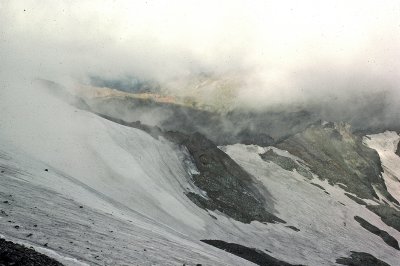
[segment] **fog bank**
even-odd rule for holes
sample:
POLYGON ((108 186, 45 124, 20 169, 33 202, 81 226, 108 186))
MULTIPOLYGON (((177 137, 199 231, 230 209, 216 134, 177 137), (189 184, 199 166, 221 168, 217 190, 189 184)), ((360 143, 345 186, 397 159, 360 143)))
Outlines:
POLYGON ((116 79, 132 76, 158 83, 178 94, 184 94, 187 89, 196 85, 199 75, 206 73, 216 80, 227 80, 233 84, 230 93, 236 106, 258 109, 278 104, 336 102, 338 110, 368 95, 386 94, 385 101, 392 115, 399 110, 396 106, 399 99, 400 67, 400 3, 396 1, 323 1, 167 1, 1 1, 0 6, 0 54, 1 62, 0 75, 4 89, 7 80, 29 80, 39 78, 53 80, 69 87, 88 82, 91 76, 116 79))

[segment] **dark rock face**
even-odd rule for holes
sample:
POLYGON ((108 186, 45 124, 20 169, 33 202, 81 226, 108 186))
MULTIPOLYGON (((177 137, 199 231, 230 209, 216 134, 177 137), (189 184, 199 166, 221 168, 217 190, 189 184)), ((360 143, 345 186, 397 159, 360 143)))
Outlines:
POLYGON ((382 261, 367 253, 361 252, 356 252, 352 251, 352 253, 350 257, 346 258, 343 257, 336 260, 336 263, 344 265, 355 266, 390 266, 390 265, 382 261))
POLYGON ((278 165, 284 169, 288 171, 292 171, 295 170, 300 174, 307 178, 312 179, 313 177, 310 171, 309 171, 300 163, 295 161, 290 158, 283 156, 280 155, 276 153, 271 149, 266 152, 262 154, 260 154, 260 157, 265 161, 269 161, 273 162, 278 165))
POLYGON ((397 155, 400 156, 400 141, 399 141, 396 152, 397 155))
POLYGON ((292 226, 285 226, 288 228, 292 229, 294 231, 298 232, 301 230, 297 228, 298 227, 292 226))
POLYGON ((344 193, 345 195, 357 203, 361 205, 362 205, 366 206, 367 204, 363 200, 356 197, 348 193, 344 193))
POLYGON ((304 160, 312 172, 316 174, 322 179, 326 179, 332 184, 341 183, 345 185, 345 189, 361 198, 372 199, 378 197, 374 190, 374 187, 387 198, 393 202, 398 203, 388 192, 381 175, 383 171, 379 157, 376 151, 365 146, 362 142, 362 138, 351 133, 349 125, 341 123, 328 123, 312 125, 304 131, 288 138, 275 146, 281 149, 286 150, 304 160))
POLYGON ((381 217, 382 221, 389 226, 393 227, 395 229, 400 232, 400 211, 397 210, 392 207, 385 205, 368 205, 367 208, 376 214, 381 217))
POLYGON ((358 216, 355 216, 354 219, 364 228, 374 234, 377 235, 383 239, 385 243, 394 248, 398 250, 400 250, 399 247, 397 240, 386 232, 371 224, 362 218, 358 216))
POLYGON ((42 265, 51 266, 62 266, 62 264, 57 261, 35 251, 35 250, 27 248, 21 245, 2 239, 0 239, 0 265, 5 266, 17 265, 36 266, 44 266, 42 265))
POLYGON ((238 133, 235 137, 239 140, 239 142, 243 144, 248 145, 256 144, 260 146, 267 146, 272 145, 275 141, 272 137, 264 133, 260 133, 249 131, 251 130, 244 129, 238 133))
POLYGON ((277 259, 257 249, 248 247, 233 243, 228 243, 224 241, 218 240, 200 240, 203 242, 223 250, 245 259, 254 263, 258 265, 273 266, 287 266, 294 265, 277 259))
POLYGON ((188 193, 187 195, 194 203, 200 207, 211 210, 217 210, 236 220, 246 223, 256 220, 262 222, 285 222, 266 210, 267 205, 265 196, 267 192, 259 189, 263 186, 257 186, 256 180, 245 171, 227 155, 215 146, 216 145, 200 134, 196 133, 189 136, 181 133, 173 132, 165 132, 164 136, 171 141, 179 145, 185 146, 188 150, 201 174, 193 175, 193 179, 196 186, 207 193, 207 198, 194 193, 188 193))
POLYGON ((310 184, 315 186, 319 188, 320 188, 320 189, 325 191, 325 188, 318 184, 311 182, 310 184))

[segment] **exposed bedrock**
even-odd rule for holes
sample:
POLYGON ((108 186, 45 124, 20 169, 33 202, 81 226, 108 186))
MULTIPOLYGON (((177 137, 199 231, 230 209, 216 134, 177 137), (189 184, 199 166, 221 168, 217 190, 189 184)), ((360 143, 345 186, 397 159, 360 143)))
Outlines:
POLYGON ((383 171, 378 153, 374 150, 364 145, 361 137, 353 134, 350 129, 350 125, 342 123, 319 123, 311 126, 302 132, 292 136, 275 145, 279 148, 287 151, 303 160, 313 173, 317 174, 320 179, 327 179, 330 184, 344 184, 343 188, 361 198, 368 199, 379 198, 375 189, 390 201, 399 204, 390 194, 387 189, 381 174, 383 171))
POLYGON ((363 252, 358 252, 352 251, 352 253, 349 257, 345 258, 343 257, 336 260, 336 263, 343 265, 356 266, 390 266, 390 265, 376 258, 370 254, 363 252))
POLYGON ((256 248, 251 248, 241 245, 234 243, 229 243, 224 241, 218 240, 200 240, 203 242, 216 247, 252 262, 258 265, 269 266, 288 266, 294 265, 277 259, 256 248))
POLYGON ((354 219, 364 228, 370 232, 382 238, 383 241, 390 246, 398 250, 400 250, 399 247, 397 240, 392 236, 388 233, 369 223, 369 222, 362 218, 358 216, 355 216, 354 219))
POLYGON ((268 191, 226 154, 222 151, 212 142, 199 133, 188 135, 176 132, 165 132, 163 135, 176 144, 185 146, 188 150, 200 174, 194 174, 192 177, 196 186, 207 193, 207 197, 193 193, 186 194, 194 203, 200 207, 211 210, 217 210, 239 221, 246 223, 256 220, 262 222, 285 222, 271 213, 273 211, 272 204, 267 202, 271 197, 268 191))
POLYGON ((62 264, 53 259, 46 256, 37 252, 33 249, 29 248, 23 246, 0 238, 0 265, 5 266, 18 265, 41 266, 45 265, 50 266, 62 266, 62 264))

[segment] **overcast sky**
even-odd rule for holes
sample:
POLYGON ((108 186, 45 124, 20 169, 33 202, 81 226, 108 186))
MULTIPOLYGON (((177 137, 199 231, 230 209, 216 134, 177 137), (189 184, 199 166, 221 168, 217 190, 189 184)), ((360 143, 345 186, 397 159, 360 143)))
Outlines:
POLYGON ((80 82, 90 75, 118 78, 127 75, 133 75, 146 79, 155 79, 161 82, 174 78, 185 77, 202 72, 214 73, 223 76, 227 74, 240 76, 244 83, 237 95, 245 103, 258 103, 283 99, 304 99, 328 94, 343 95, 380 90, 387 90, 398 94, 400 83, 400 1, 199 1, 37 1, 1 0, 0 5, 0 78, 27 79, 38 77, 45 78, 68 84, 80 82))

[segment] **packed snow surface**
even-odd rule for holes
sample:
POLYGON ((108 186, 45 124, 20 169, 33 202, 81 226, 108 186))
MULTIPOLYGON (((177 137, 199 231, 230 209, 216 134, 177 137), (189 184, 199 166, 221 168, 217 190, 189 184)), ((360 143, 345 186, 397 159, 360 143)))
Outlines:
POLYGON ((398 201, 400 202, 400 157, 396 153, 397 148, 400 140, 400 136, 396 132, 392 131, 388 131, 379 134, 369 135, 364 138, 364 143, 371 148, 375 149, 378 153, 380 157, 384 171, 383 173, 383 177, 389 193, 398 201))

